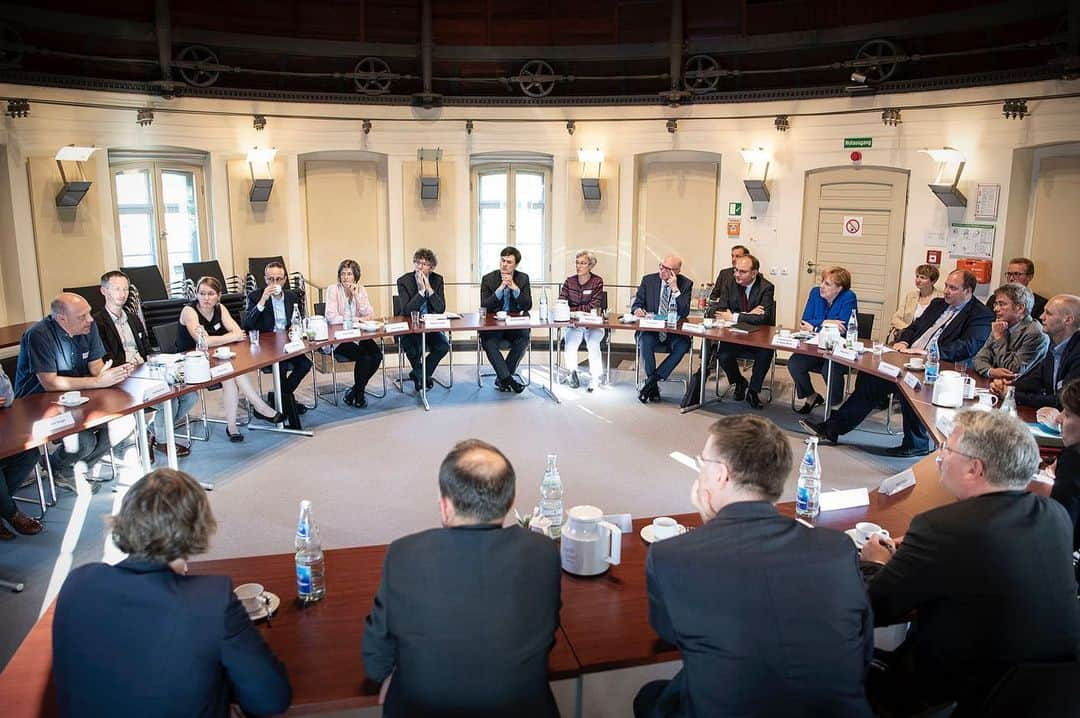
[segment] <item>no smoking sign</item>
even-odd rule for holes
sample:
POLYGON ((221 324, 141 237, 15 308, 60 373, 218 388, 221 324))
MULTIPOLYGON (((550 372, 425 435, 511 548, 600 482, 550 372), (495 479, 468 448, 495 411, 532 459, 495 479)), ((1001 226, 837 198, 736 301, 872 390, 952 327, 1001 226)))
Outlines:
POLYGON ((844 237, 862 237, 863 217, 859 216, 844 216, 842 225, 843 229, 842 233, 844 237))

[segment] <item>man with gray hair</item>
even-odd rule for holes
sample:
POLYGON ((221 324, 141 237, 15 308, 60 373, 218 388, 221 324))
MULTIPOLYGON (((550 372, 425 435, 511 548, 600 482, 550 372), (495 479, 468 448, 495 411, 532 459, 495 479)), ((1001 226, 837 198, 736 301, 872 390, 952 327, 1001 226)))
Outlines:
MULTIPOLYGON (((1069 382, 1080 377, 1080 296, 1059 293, 1048 301, 1041 317, 1045 331, 1049 337, 1049 347, 1043 359, 1028 373, 1015 381, 1017 403, 1036 408, 1059 405, 1059 394, 1062 387, 1069 382)), ((994 379, 990 390, 1002 397, 1012 382, 1007 379, 994 379)))
POLYGON ((1049 345, 1049 339, 1043 331, 1042 326, 1029 315, 1035 301, 1031 291, 1023 285, 1010 283, 999 287, 993 294, 991 306, 997 319, 991 323, 991 333, 973 360, 973 367, 976 373, 986 378, 1013 380, 1023 375, 1043 358, 1049 345))
POLYGON ((1023 422, 1002 412, 967 410, 955 415, 953 431, 939 449, 937 460, 941 485, 959 501, 916 515, 901 543, 874 536, 862 548, 861 559, 881 565, 867 585, 877 626, 901 623, 916 615, 914 632, 894 654, 881 682, 871 681, 870 694, 875 707, 911 710, 956 700, 965 715, 979 713, 982 700, 1011 666, 1028 662, 1070 662, 1076 660, 1080 638, 1080 624, 1072 562, 1072 526, 1062 505, 1025 489, 1039 465, 1038 445, 1023 422))

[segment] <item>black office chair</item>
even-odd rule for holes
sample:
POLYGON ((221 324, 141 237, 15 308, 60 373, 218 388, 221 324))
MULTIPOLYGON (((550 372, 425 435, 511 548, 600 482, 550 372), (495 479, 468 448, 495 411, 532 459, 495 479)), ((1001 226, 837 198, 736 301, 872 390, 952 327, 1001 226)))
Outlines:
POLYGON ((1079 704, 1075 687, 1080 683, 1080 662, 1064 663, 1027 663, 1016 665, 1009 669, 986 698, 978 713, 983 718, 1014 718, 1018 716, 1038 716, 1042 718, 1075 718, 1080 712, 1079 704))
POLYGON ((155 265, 146 265, 131 267, 121 267, 121 271, 127 275, 132 285, 138 287, 140 299, 143 303, 171 299, 159 268, 155 265))
POLYGON ((101 292, 100 284, 91 285, 76 287, 64 287, 62 291, 76 294, 84 298, 89 303, 92 312, 105 307, 105 302, 104 297, 101 292))

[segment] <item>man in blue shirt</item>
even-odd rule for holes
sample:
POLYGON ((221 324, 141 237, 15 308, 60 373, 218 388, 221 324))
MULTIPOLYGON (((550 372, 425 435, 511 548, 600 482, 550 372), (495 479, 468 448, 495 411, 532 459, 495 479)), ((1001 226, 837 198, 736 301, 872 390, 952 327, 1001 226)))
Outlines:
MULTIPOLYGON (((50 314, 25 332, 21 340, 16 374, 15 397, 19 398, 48 391, 62 392, 110 387, 125 381, 135 368, 129 363, 113 366, 111 361, 103 361, 104 349, 97 327, 91 316, 91 306, 79 295, 65 292, 58 295, 50 304, 50 314)), ((59 475, 57 485, 74 490, 74 471, 77 463, 82 462, 89 468, 110 450, 107 426, 102 425, 65 438, 62 446, 49 458, 59 475)))

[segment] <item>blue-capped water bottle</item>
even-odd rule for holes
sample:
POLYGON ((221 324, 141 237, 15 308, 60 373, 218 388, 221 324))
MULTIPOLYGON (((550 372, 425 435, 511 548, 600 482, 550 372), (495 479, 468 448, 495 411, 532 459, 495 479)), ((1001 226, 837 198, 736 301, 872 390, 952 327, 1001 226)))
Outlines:
POLYGON ((821 471, 818 452, 818 437, 808 437, 806 441, 807 447, 799 469, 796 498, 796 515, 801 518, 812 520, 818 515, 821 486, 821 471))
POLYGON ((940 369, 940 351, 936 334, 931 340, 927 348, 927 352, 925 366, 925 381, 928 385, 934 383, 938 377, 940 369))
POLYGON ((295 541, 296 551, 295 560, 298 598, 305 603, 321 600, 325 594, 325 563, 318 529, 312 515, 312 506, 310 500, 301 500, 300 511, 295 541))

